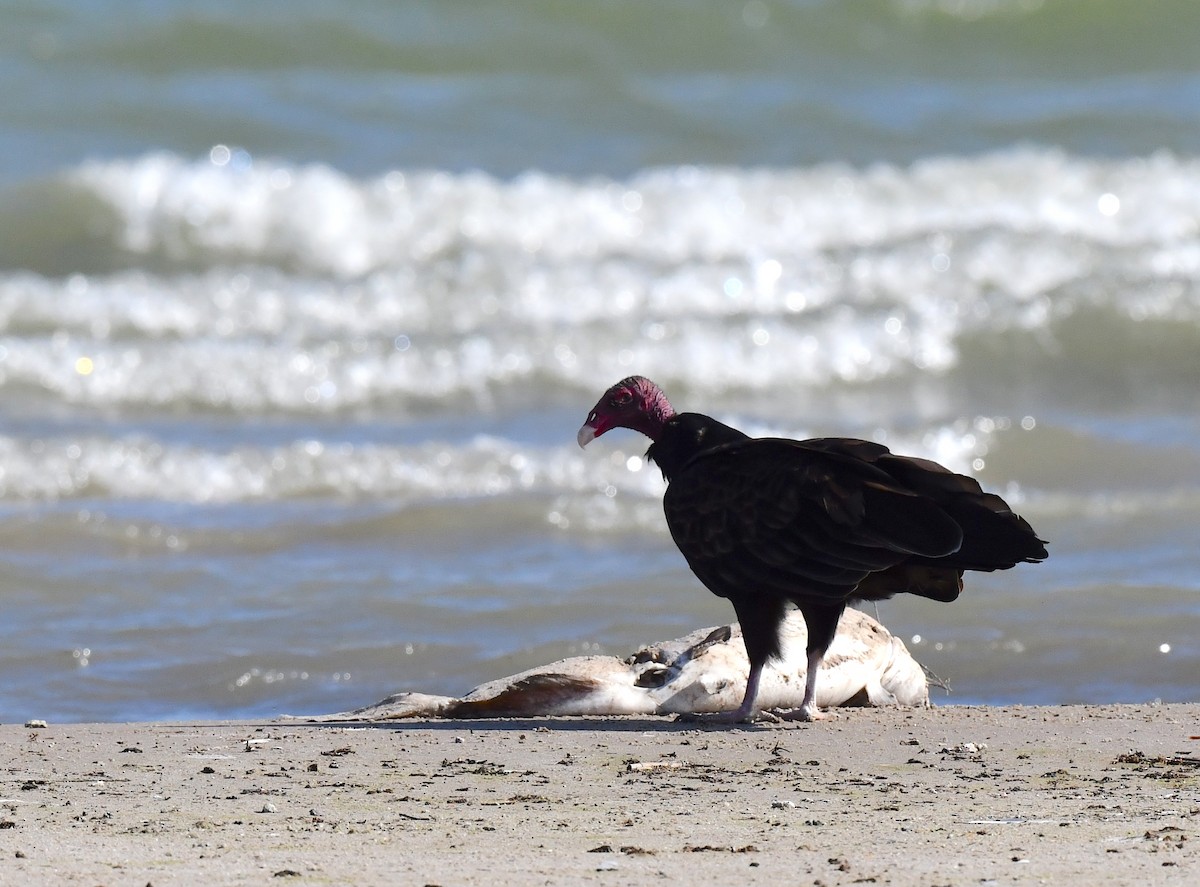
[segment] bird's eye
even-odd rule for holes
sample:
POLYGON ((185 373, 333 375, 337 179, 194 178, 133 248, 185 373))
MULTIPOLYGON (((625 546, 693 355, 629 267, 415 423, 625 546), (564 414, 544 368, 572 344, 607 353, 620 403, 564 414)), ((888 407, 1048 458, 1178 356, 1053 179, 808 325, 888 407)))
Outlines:
POLYGON ((628 390, 623 390, 616 393, 610 398, 609 403, 611 407, 619 407, 624 406, 630 403, 632 399, 632 395, 628 390))

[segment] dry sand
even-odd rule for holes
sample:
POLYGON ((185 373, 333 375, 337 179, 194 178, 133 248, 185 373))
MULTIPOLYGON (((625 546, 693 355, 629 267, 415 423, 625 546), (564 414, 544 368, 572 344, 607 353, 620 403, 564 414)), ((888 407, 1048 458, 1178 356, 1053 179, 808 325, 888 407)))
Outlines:
POLYGON ((736 884, 1197 884, 1200 872, 1200 704, 1179 705, 841 710, 823 723, 704 729, 659 718, 577 718, 474 722, 408 721, 363 726, 278 723, 0 726, 5 766, 0 815, 0 884, 234 884, 637 884, 678 882, 736 884))

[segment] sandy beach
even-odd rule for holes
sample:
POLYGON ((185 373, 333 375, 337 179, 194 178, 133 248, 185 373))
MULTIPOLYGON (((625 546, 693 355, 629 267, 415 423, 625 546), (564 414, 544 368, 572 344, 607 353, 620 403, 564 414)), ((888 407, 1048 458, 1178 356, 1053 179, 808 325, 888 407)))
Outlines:
POLYGON ((1172 705, 838 710, 824 723, 705 728, 661 718, 579 718, 471 722, 403 721, 374 724, 318 724, 295 719, 271 723, 15 725, 0 727, 5 764, 0 816, 0 882, 75 884, 546 884, 721 883, 954 885, 1059 883, 1184 884, 1200 871, 1200 704, 1172 705))

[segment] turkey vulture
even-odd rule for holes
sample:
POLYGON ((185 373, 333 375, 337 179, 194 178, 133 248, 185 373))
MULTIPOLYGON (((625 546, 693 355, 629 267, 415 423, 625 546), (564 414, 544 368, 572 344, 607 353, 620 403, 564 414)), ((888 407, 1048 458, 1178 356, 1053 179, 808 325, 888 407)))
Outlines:
POLYGON ((878 443, 846 438, 790 439, 752 437, 700 413, 676 413, 660 388, 646 377, 630 376, 603 394, 577 435, 581 447, 614 427, 630 428, 652 439, 646 455, 660 467, 668 484, 663 504, 670 533, 694 573, 712 593, 730 600, 740 623, 750 666, 744 698, 739 707, 721 720, 750 721, 764 664, 780 653, 779 629, 791 601, 801 612, 808 627, 806 688, 798 716, 806 721, 821 717, 815 703, 816 675, 844 609, 850 600, 881 600, 903 591, 946 603, 960 595, 964 570, 992 571, 1047 558, 1044 541, 998 496, 985 492, 975 480, 955 473, 932 461, 895 455, 878 443))

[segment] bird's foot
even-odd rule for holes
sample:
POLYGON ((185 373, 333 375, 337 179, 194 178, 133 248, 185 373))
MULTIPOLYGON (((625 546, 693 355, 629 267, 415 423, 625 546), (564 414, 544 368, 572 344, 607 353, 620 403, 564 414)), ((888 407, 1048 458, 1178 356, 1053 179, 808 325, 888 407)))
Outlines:
POLYGON ((783 720, 807 722, 830 719, 831 716, 827 713, 822 711, 815 705, 802 705, 801 707, 781 713, 779 717, 783 720))
POLYGON ((701 725, 719 725, 752 724, 756 722, 778 723, 781 719, 775 714, 767 711, 743 712, 738 710, 709 713, 688 712, 678 714, 676 718, 677 722, 691 723, 701 725))

